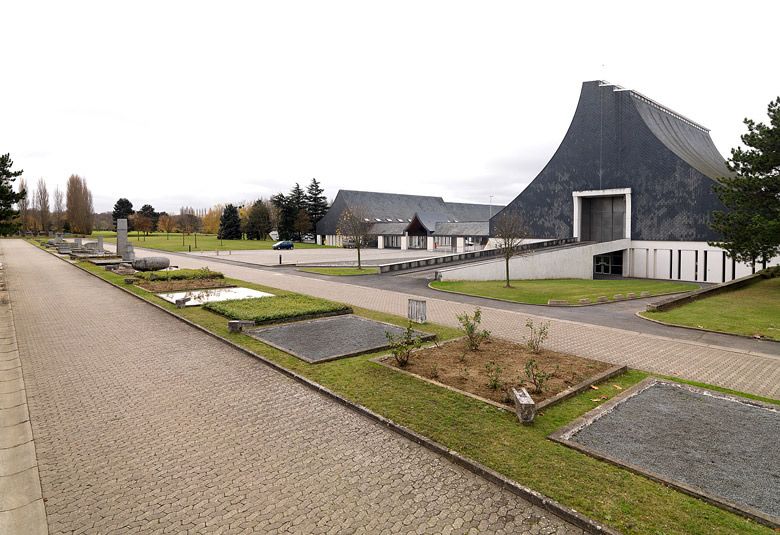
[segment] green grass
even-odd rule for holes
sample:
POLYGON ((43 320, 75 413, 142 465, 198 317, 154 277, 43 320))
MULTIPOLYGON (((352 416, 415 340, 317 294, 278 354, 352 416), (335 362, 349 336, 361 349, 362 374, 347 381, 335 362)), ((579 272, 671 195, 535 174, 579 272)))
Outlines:
POLYGON ((212 279, 221 279, 225 277, 221 272, 213 271, 207 268, 200 269, 181 269, 162 271, 138 272, 135 276, 149 281, 168 280, 189 280, 212 279))
MULTIPOLYGON (((219 240, 216 235, 200 234, 184 235, 180 233, 171 233, 167 235, 159 232, 153 233, 148 236, 140 235, 132 231, 128 235, 130 241, 134 246, 139 247, 174 252, 230 250, 270 250, 276 241, 270 240, 219 240)), ((116 242, 116 233, 112 231, 95 231, 92 236, 103 235, 106 242, 116 242)), ((295 242, 294 247, 298 249, 311 249, 328 247, 309 243, 303 243, 295 242)))
POLYGON ((701 299, 667 311, 640 313, 644 317, 673 324, 748 336, 758 335, 780 341, 780 276, 769 279, 760 279, 751 285, 701 299))
POLYGON ((253 298, 205 303, 204 308, 232 319, 254 321, 258 324, 286 319, 292 319, 304 316, 320 315, 350 310, 348 306, 323 299, 297 294, 271 296, 269 297, 253 298))
POLYGON ((313 267, 311 268, 300 268, 299 271, 318 274, 337 276, 348 276, 371 275, 379 273, 379 268, 375 267, 363 267, 359 269, 356 267, 313 267))
MULTIPOLYGON (((438 442, 570 507, 626 533, 663 534, 773 534, 773 530, 610 464, 598 460, 546 439, 547 435, 598 405, 589 391, 543 411, 532 426, 519 425, 514 415, 460 394, 416 379, 371 362, 372 354, 312 365, 240 333, 228 333, 225 318, 202 307, 189 307, 180 309, 137 287, 123 283, 123 277, 82 262, 82 267, 103 278, 169 310, 274 362, 298 373, 367 408, 438 442)), ((633 370, 601 385, 599 394, 610 398, 647 377, 646 373, 633 370)), ((407 319, 357 308, 355 312, 366 317, 405 326, 407 319)), ((428 323, 423 329, 445 339, 459 336, 458 330, 428 323)), ((231 283, 281 295, 293 295, 288 292, 238 280, 228 279, 231 283)), ((698 386, 735 393, 724 389, 687 381, 698 386)), ((773 400, 748 395, 752 398, 777 403, 773 400)))
POLYGON ((611 300, 615 294, 625 294, 632 292, 638 296, 643 291, 648 291, 653 296, 699 289, 699 285, 694 283, 663 281, 644 279, 606 280, 568 279, 549 279, 545 280, 511 280, 511 288, 504 288, 504 281, 434 281, 430 284, 431 288, 475 296, 501 299, 515 302, 533 304, 547 304, 549 299, 564 300, 576 305, 579 299, 587 298, 594 302, 598 296, 606 296, 611 300))

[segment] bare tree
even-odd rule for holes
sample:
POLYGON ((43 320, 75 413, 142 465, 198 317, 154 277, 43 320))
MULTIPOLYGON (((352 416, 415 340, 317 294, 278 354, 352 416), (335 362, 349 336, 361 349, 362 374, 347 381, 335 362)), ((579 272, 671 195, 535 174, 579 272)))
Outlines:
POLYGON ((46 183, 43 178, 40 178, 37 183, 37 188, 35 197, 35 201, 38 211, 38 219, 41 231, 45 232, 49 229, 50 217, 49 196, 46 183))
POLYGON ((63 193, 59 186, 56 186, 54 192, 54 203, 53 207, 54 227, 56 231, 60 231, 62 228, 64 208, 64 198, 63 193))
MULTIPOLYGON (((19 211, 22 231, 27 231, 29 223, 28 219, 29 215, 30 199, 31 195, 27 194, 17 202, 19 211)), ((27 185, 24 176, 19 178, 18 188, 19 192, 28 191, 27 185)))
POLYGON ((166 239, 169 239, 169 233, 174 232, 176 227, 176 223, 175 219, 167 214, 162 214, 158 220, 158 229, 166 233, 166 239))
POLYGON ((362 269, 361 260, 361 250, 363 246, 367 244, 372 223, 367 214, 367 210, 360 206, 346 209, 342 214, 338 226, 338 233, 347 239, 352 240, 357 251, 358 269, 362 269))
POLYGON ((93 217, 93 202, 92 195, 88 187, 85 179, 77 175, 71 175, 68 179, 66 189, 66 205, 67 219, 70 227, 70 231, 77 234, 83 234, 88 235, 92 233, 93 217))
POLYGON ((498 244, 498 246, 505 261, 505 266, 506 276, 505 287, 510 288, 510 259, 519 252, 519 247, 528 236, 527 228, 522 217, 519 213, 506 211, 497 217, 493 232, 498 244))

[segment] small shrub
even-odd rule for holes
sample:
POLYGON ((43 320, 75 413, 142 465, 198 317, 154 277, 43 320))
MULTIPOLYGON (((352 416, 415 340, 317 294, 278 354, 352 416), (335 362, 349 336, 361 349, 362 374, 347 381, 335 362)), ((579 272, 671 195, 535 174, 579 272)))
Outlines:
POLYGON ((474 310, 473 316, 469 316, 467 312, 457 316, 457 318, 466 337, 466 347, 472 351, 477 351, 482 342, 489 340, 490 336, 490 331, 484 330, 480 330, 481 322, 481 311, 479 307, 474 310))
POLYGON ((503 383, 501 379, 502 369, 498 364, 493 361, 490 361, 485 364, 485 366, 488 378, 488 387, 493 390, 497 390, 502 387, 503 383))
POLYGON ((526 338, 526 345, 530 351, 537 354, 541 351, 543 344, 547 338, 550 324, 550 322, 546 321, 541 322, 537 328, 532 319, 528 318, 525 326, 531 330, 530 336, 526 338))
POLYGON ((415 336, 411 321, 410 321, 403 335, 395 335, 389 332, 385 332, 391 351, 399 367, 404 367, 408 365, 412 351, 421 347, 423 342, 419 337, 415 336))
MULTIPOLYGON (((557 371, 557 367, 554 372, 547 372, 541 369, 539 365, 535 359, 529 359, 525 364, 524 368, 525 374, 525 378, 534 388, 534 392, 538 394, 542 394, 548 380, 553 377, 557 371)), ((526 384, 524 380, 522 384, 526 384)))
POLYGON ((440 376, 438 366, 436 363, 433 363, 430 370, 428 374, 428 377, 433 380, 437 380, 440 376))
POLYGON ((220 272, 213 271, 206 267, 199 269, 185 269, 167 270, 147 272, 140 272, 136 274, 139 277, 151 281, 187 280, 192 280, 221 279, 225 276, 220 272))

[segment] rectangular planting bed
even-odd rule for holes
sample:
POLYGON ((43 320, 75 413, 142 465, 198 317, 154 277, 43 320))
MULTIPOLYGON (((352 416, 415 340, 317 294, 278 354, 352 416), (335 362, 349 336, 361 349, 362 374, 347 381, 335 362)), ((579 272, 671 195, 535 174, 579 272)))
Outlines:
MULTIPOLYGON (((317 363, 380 350, 389 347, 386 332, 399 336, 406 330, 397 326, 376 321, 349 314, 307 321, 303 321, 272 327, 244 331, 244 333, 274 347, 310 363, 317 363)), ((415 331, 416 336, 423 339, 432 339, 433 335, 415 331)))
POLYGON ((695 496, 773 527, 780 527, 780 414, 780 407, 773 405, 650 377, 549 437, 554 440, 593 456, 627 468, 695 496))

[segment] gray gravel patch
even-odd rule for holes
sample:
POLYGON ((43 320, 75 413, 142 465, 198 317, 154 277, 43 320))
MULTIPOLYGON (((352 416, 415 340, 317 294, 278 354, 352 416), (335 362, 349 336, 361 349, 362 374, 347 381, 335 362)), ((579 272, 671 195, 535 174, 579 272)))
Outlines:
MULTIPOLYGON (((388 347, 386 331, 398 336, 405 332, 403 328, 353 315, 340 316, 293 323, 279 326, 244 331, 244 333, 304 360, 308 362, 320 362, 380 350, 388 347)), ((428 339, 433 336, 415 330, 416 336, 428 339)))
POLYGON ((773 409, 693 390, 681 385, 658 383, 619 404, 615 408, 572 436, 569 440, 588 447, 607 456, 675 481, 696 487, 736 504, 749 506, 774 517, 780 517, 780 437, 780 409, 773 409))

